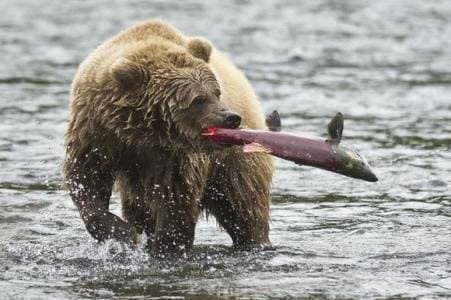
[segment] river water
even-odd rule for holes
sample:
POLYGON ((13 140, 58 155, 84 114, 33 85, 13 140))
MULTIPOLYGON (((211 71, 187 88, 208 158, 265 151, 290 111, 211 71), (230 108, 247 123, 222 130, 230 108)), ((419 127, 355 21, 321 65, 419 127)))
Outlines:
MULTIPOLYGON (((266 298, 420 298, 451 297, 451 5, 449 1, 391 0, 369 1, 281 1, 271 0, 249 1, 146 1, 142 0, 52 1, 0 0, 0 298, 47 299, 185 297, 190 299, 245 298, 253 299, 266 298), (325 136, 327 121, 339 110, 346 116, 343 142, 361 151, 373 166, 381 180, 375 184, 350 179, 323 171, 279 161, 272 191, 271 239, 275 248, 256 253, 232 253, 230 238, 211 220, 202 220, 198 225, 194 251, 188 257, 174 261, 152 259, 142 249, 131 251, 114 242, 98 245, 87 234, 69 197, 62 188, 61 163, 64 155, 63 138, 68 116, 68 89, 78 64, 97 45, 120 30, 141 20, 157 17, 168 20, 188 34, 206 36, 231 57, 249 77, 267 112, 279 109, 285 130, 325 136)), ((120 213, 116 195, 113 200, 113 211, 120 213)))

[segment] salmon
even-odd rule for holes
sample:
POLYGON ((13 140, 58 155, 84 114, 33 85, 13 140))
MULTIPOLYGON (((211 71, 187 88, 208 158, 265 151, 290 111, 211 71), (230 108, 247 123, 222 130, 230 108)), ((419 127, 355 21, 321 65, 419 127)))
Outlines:
POLYGON ((343 131, 343 116, 340 112, 330 121, 327 127, 329 138, 325 139, 313 137, 307 137, 296 134, 281 131, 281 121, 278 111, 273 111, 265 121, 269 130, 234 129, 218 127, 209 127, 201 133, 202 135, 209 140, 216 143, 242 146, 243 151, 249 153, 265 153, 302 165, 314 167, 337 173, 346 176, 371 182, 376 182, 378 179, 365 159, 358 152, 340 144, 343 131))

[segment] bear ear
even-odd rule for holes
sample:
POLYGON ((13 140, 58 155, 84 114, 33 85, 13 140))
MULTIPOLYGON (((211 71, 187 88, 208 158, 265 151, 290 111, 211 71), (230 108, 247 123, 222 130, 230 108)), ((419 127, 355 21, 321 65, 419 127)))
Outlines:
POLYGON ((118 83, 124 88, 131 88, 135 86, 142 81, 142 73, 141 69, 139 65, 124 57, 120 57, 112 64, 110 68, 110 72, 114 80, 118 83))
POLYGON ((204 38, 196 37, 197 38, 193 38, 188 42, 187 49, 188 47, 188 52, 195 57, 203 60, 204 61, 208 63, 209 61, 212 50, 212 46, 210 42, 204 38))

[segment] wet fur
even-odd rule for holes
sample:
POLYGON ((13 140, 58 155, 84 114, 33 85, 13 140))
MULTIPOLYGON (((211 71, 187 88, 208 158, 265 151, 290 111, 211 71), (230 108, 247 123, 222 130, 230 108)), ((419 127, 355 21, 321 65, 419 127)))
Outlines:
POLYGON ((202 210, 215 216, 219 223, 231 236, 235 246, 247 248, 269 244, 269 191, 273 168, 271 158, 264 154, 246 154, 234 147, 214 151, 208 148, 194 125, 188 123, 189 95, 198 93, 198 89, 221 89, 220 102, 242 115, 242 126, 252 128, 264 128, 264 118, 259 104, 246 77, 206 40, 199 38, 188 38, 166 23, 159 21, 148 21, 130 28, 100 46, 81 64, 72 84, 71 95, 71 113, 66 138, 67 153, 64 168, 64 174, 69 191, 89 232, 98 240, 113 238, 134 243, 136 233, 144 231, 148 234, 151 247, 159 253, 184 253, 192 247, 195 225, 202 210), (121 196, 124 221, 108 212, 109 201, 115 183, 121 196))

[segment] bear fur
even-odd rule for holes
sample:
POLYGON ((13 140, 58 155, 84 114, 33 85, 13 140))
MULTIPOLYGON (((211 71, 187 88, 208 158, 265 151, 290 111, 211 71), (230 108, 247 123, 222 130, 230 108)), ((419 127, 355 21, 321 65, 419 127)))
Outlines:
POLYGON ((160 254, 180 254, 189 251, 193 243, 196 223, 202 211, 214 216, 231 237, 235 247, 248 248, 268 245, 270 190, 273 168, 272 160, 266 153, 245 154, 237 147, 217 146, 201 137, 201 132, 207 126, 223 124, 233 116, 231 127, 238 127, 241 116, 241 128, 265 129, 264 114, 248 80, 228 59, 203 38, 185 36, 172 26, 162 21, 148 21, 127 29, 98 47, 80 66, 71 86, 71 112, 66 137, 66 158, 64 164, 64 177, 71 196, 89 233, 99 241, 111 238, 135 244, 137 233, 146 232, 151 249, 160 254), (120 193, 123 219, 109 212, 109 203, 114 185, 120 193))

